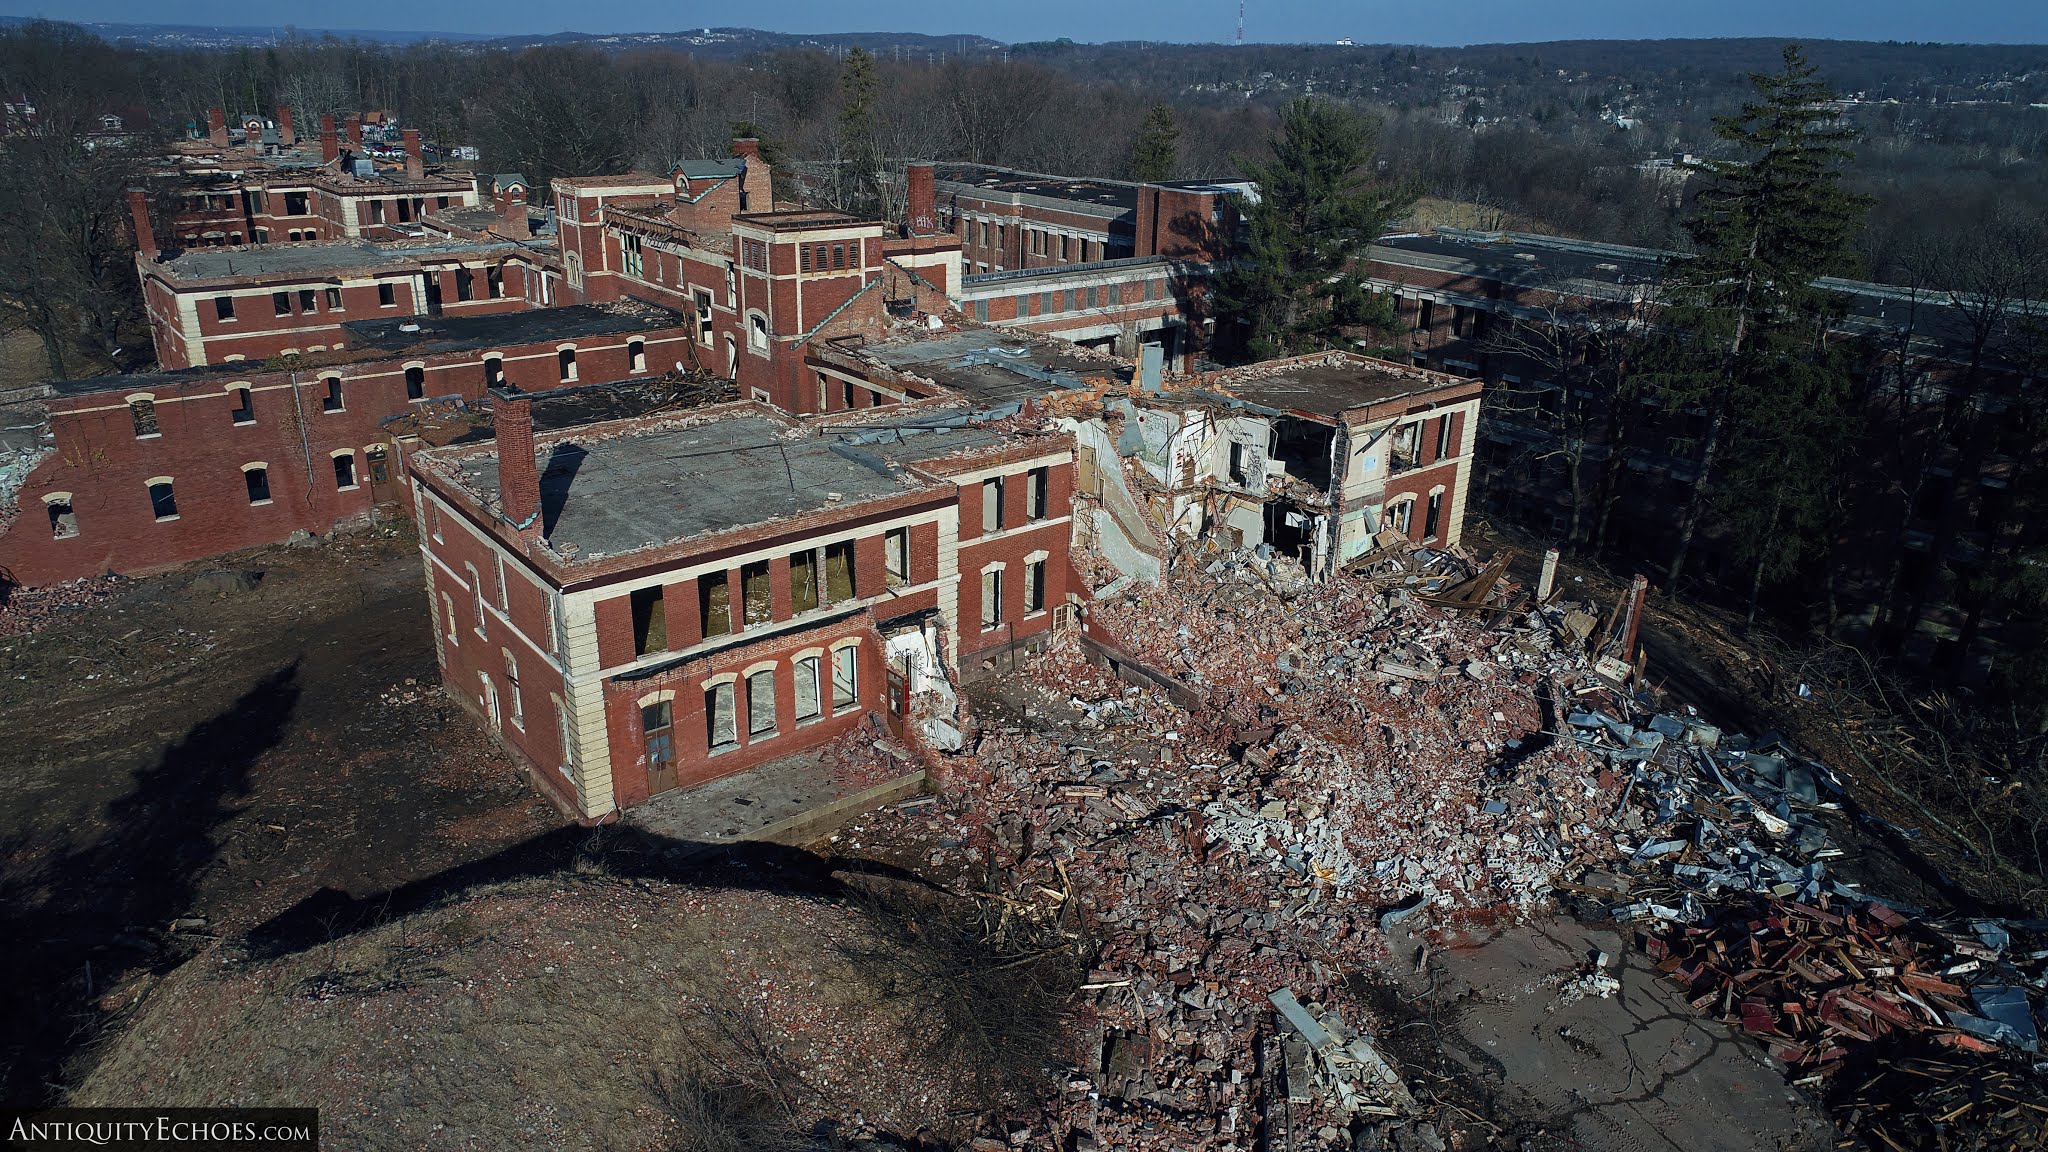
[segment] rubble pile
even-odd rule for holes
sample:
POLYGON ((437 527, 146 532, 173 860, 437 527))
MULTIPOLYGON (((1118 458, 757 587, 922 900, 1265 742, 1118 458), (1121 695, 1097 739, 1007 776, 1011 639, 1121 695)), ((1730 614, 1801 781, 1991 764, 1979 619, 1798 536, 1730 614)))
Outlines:
MULTIPOLYGON (((1552 879, 1616 857, 1609 821, 1625 781, 1579 744, 1549 736, 1558 702, 1609 696, 1561 625, 1564 606, 1518 614, 1461 612, 1424 602, 1406 574, 1311 583, 1291 563, 1242 555, 1198 559, 1180 555, 1161 583, 1098 592, 1089 631, 1171 684, 1165 689, 1125 684, 1071 641, 1055 645, 1026 670, 1044 698, 1025 724, 987 724, 953 775, 968 807, 989 821, 990 874, 1002 897, 1048 910, 1074 902, 1100 949, 1086 987, 1095 1063, 1078 1071, 1058 1119, 1079 1148, 1351 1147, 1356 1131, 1379 1124, 1436 1148, 1442 1139, 1372 1035, 1379 1027, 1352 978, 1389 951, 1382 930, 1409 915, 1439 925, 1525 917, 1550 899, 1552 879)), ((1474 566, 1440 553, 1441 588, 1472 578, 1474 566)))
POLYGON ((1942 1147, 2048 1147, 2048 1106, 2018 1102, 1992 1109, 1980 1095, 1940 1112, 1866 1100, 1869 1084, 1898 1076, 1909 1059, 1915 1092, 1953 1092, 1987 1075, 2009 1079, 2026 1100, 2048 1098, 2048 1061, 2043 1061, 2036 1015, 2048 992, 2048 921, 1940 916, 1870 893, 1832 873, 1831 862, 1846 855, 1830 837, 1829 822, 1843 817, 1847 791, 1831 771, 1776 737, 1727 736, 1693 716, 1620 710, 1571 713, 1567 722, 1574 742, 1628 775, 1622 828, 1643 833, 1617 842, 1630 853, 1624 874, 1590 873, 1560 886, 1590 900, 1581 910, 1637 925, 1642 946, 1699 1010, 1760 1041, 1798 1083, 1837 1100, 1837 1121, 1872 1147, 1909 1147, 1896 1138, 1908 1129, 1940 1132, 1942 1147), (2031 1123, 2029 1138, 2012 1135, 2031 1123))
POLYGON ((18 636, 32 634, 63 620, 73 613, 91 608, 120 590, 126 582, 118 576, 108 576, 81 578, 43 589, 0 589, 5 595, 0 597, 0 636, 18 636))

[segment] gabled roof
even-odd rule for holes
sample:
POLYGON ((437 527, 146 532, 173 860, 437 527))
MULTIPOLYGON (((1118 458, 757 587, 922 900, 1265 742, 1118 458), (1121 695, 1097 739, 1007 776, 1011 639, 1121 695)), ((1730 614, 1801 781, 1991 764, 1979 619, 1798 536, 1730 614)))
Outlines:
POLYGON ((745 159, 736 157, 722 159, 688 160, 678 162, 671 174, 679 173, 691 180, 732 178, 740 175, 745 167, 745 159))
POLYGON ((492 178, 493 190, 497 192, 502 192, 514 187, 531 189, 532 185, 520 172, 495 174, 492 178))

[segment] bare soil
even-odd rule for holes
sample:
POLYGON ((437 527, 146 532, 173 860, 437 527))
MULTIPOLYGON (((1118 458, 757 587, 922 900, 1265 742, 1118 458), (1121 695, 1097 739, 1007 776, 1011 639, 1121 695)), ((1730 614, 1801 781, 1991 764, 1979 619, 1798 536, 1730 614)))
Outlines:
POLYGON ((391 533, 240 554, 151 579, 116 584, 112 595, 28 622, 37 632, 0 638, 0 925, 0 1021, 0 1098, 14 1104, 54 1099, 72 1084, 70 1065, 160 976, 217 937, 238 935, 293 910, 321 909, 335 931, 345 927, 350 898, 382 893, 536 840, 562 824, 482 731, 442 694, 425 612, 418 554, 411 539, 391 533))

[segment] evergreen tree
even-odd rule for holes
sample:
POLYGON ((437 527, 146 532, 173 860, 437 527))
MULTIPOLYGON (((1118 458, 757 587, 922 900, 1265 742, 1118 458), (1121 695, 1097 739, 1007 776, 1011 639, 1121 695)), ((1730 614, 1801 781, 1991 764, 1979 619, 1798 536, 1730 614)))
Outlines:
POLYGON ((1236 199, 1245 225, 1212 284, 1218 317, 1237 324, 1245 352, 1257 360, 1333 347, 1345 326, 1386 326, 1393 318, 1388 300, 1367 288, 1359 270, 1368 248, 1390 220, 1413 204, 1413 192, 1383 183, 1372 174, 1379 125, 1331 101, 1303 96, 1284 106, 1271 162, 1237 161, 1243 175, 1258 184, 1257 194, 1236 199))
POLYGON ((878 211, 882 200, 882 163, 878 112, 879 84, 873 59, 864 49, 855 46, 846 56, 839 82, 841 101, 839 128, 840 158, 847 170, 842 185, 842 208, 858 212, 873 213, 878 211))
POLYGON ((1841 298, 1815 285, 1816 278, 1844 269, 1866 202, 1839 185, 1855 130, 1839 124, 1829 89, 1795 44, 1784 49, 1782 72, 1751 76, 1756 98, 1715 124, 1717 135, 1741 149, 1743 156, 1706 164, 1707 183, 1686 226, 1697 251, 1677 268, 1655 377, 1665 412, 1699 412, 1696 477, 1666 579, 1677 583, 1703 516, 1714 505, 1737 521, 1736 553, 1756 571, 1752 593, 1766 576, 1789 574, 1814 541, 1802 528, 1827 519, 1820 502, 1830 487, 1811 474, 1811 462, 1830 457, 1851 418, 1849 371, 1827 342, 1828 322, 1842 307, 1841 298), (1734 467, 1723 458, 1740 450, 1734 467))
POLYGON ((1180 131, 1173 109, 1164 103, 1152 105, 1145 118, 1134 145, 1133 178, 1141 182, 1158 182, 1172 179, 1178 166, 1177 143, 1180 131))

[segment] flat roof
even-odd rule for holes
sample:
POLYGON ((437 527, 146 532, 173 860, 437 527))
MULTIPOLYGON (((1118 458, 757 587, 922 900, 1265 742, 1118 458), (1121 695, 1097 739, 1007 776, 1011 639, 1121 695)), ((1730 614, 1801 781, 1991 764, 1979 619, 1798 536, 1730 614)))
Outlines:
MULTIPOLYGON (((936 482, 892 467, 872 453, 845 450, 838 437, 815 434, 759 405, 750 404, 723 412, 651 421, 622 428, 603 425, 549 439, 538 451, 544 538, 571 564, 657 547, 838 508, 849 508, 939 486, 936 482)), ((415 457, 489 503, 499 499, 499 466, 494 451, 468 451, 454 456, 431 452, 415 457)))
POLYGON ((943 164, 934 166, 934 179, 969 186, 989 192, 1009 194, 1013 193, 1136 211, 1138 185, 1121 181, 1087 178, 1072 178, 973 164, 943 164))
POLYGON ((346 322, 341 326, 350 333, 348 344, 353 349, 373 349, 391 352, 434 352, 574 339, 680 326, 684 321, 680 313, 634 299, 603 304, 584 304, 461 317, 396 317, 346 322), (416 331, 403 331, 406 325, 416 326, 416 331))
POLYGON ((1089 377, 1127 378, 1130 370, 1124 362, 1087 351, 1074 345, 1009 330, 961 328, 940 335, 901 337, 852 349, 855 354, 895 370, 919 376, 959 392, 977 404, 994 405, 1025 401, 1056 391, 1084 388, 1089 377))
POLYGON ((272 244, 232 248, 199 248, 172 252, 146 267, 172 281, 196 282, 247 277, 311 277, 448 258, 517 251, 520 247, 507 241, 388 241, 350 240, 333 242, 272 244))
POLYGON ((849 227, 884 223, 872 218, 862 217, 827 209, 788 209, 773 211, 735 214, 732 219, 737 223, 742 223, 772 231, 783 231, 819 228, 849 227))
POLYGON ((1466 380, 1347 353, 1331 353, 1324 357, 1274 364, 1256 365, 1210 377, 1204 384, 1256 405, 1335 419, 1350 410, 1463 384, 1480 385, 1479 380, 1466 380))

